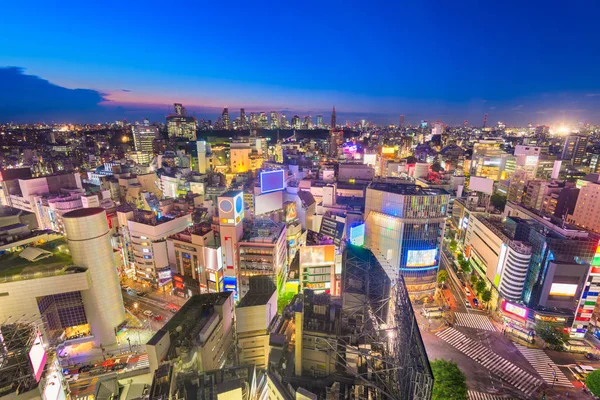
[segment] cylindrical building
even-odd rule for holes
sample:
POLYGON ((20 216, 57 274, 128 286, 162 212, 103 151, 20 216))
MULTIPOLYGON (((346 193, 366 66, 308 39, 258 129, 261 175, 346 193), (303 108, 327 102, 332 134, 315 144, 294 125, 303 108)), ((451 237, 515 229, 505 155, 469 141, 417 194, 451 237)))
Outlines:
POLYGON ((517 241, 511 241, 508 246, 504 245, 502 252, 505 256, 502 261, 501 270, 498 272, 501 276, 498 286, 498 290, 503 298, 512 301, 517 301, 521 299, 526 279, 532 252, 532 247, 517 241))
POLYGON ((84 208, 69 212, 63 215, 63 220, 73 264, 88 268, 91 281, 89 290, 82 291, 82 297, 87 318, 94 336, 94 344, 108 346, 116 342, 115 328, 125 320, 126 316, 112 249, 106 213, 103 208, 84 208))

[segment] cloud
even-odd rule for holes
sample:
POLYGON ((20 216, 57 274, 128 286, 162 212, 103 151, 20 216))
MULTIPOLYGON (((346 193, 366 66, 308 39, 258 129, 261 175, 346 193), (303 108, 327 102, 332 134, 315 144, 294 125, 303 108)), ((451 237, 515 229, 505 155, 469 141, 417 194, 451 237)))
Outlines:
POLYGON ((130 93, 131 91, 132 90, 125 89, 121 89, 122 92, 125 92, 130 93))
POLYGON ((24 74, 24 68, 14 67, 0 67, 0 121, 30 122, 44 120, 44 119, 57 120, 71 119, 75 115, 83 115, 102 114, 105 110, 98 104, 106 100, 104 94, 95 90, 87 89, 70 89, 53 84, 37 76, 24 74))
POLYGON ((600 97, 600 93, 589 93, 585 95, 587 96, 585 97, 600 97))

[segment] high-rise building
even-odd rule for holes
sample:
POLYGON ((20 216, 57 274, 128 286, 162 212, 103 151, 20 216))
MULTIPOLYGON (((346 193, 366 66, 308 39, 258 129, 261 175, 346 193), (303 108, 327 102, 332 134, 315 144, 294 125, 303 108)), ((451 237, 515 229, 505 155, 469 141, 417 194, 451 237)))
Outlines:
POLYGON ((323 126, 323 116, 321 115, 317 115, 317 122, 316 120, 317 126, 318 128, 322 128, 323 126))
POLYGON ((175 113, 166 117, 168 135, 170 139, 175 139, 179 138, 191 141, 196 140, 196 132, 198 123, 195 117, 188 116, 185 107, 178 103, 174 104, 175 113))
POLYGON ((115 257, 111 242, 111 235, 105 210, 101 208, 85 208, 66 213, 63 218, 68 240, 68 246, 75 265, 87 268, 89 272, 91 280, 89 289, 81 292, 88 322, 94 333, 94 342, 98 345, 110 345, 116 343, 116 329, 125 319, 125 312, 115 262, 115 257))
POLYGON ((309 116, 304 116, 304 120, 302 126, 304 129, 308 129, 312 128, 312 118, 309 116))
POLYGON ((277 129, 280 127, 280 123, 279 118, 276 111, 270 111, 270 123, 271 129, 277 129))
POLYGON ((284 113, 281 113, 280 116, 280 127, 283 129, 289 129, 290 126, 288 121, 287 118, 284 113))
POLYGON ((333 108, 331 116, 331 124, 330 129, 335 130, 337 126, 336 113, 335 106, 333 106, 333 108))
POLYGON ((301 127, 300 117, 298 115, 294 115, 292 119, 291 124, 293 129, 300 129, 301 127))
POLYGON ((584 158, 585 158, 588 141, 588 137, 577 135, 568 135, 565 139, 561 156, 561 160, 570 160, 573 166, 577 166, 581 165, 584 158))
POLYGON ((414 297, 430 296, 435 290, 439 259, 440 242, 443 236, 450 195, 445 189, 425 188, 412 184, 403 184, 374 182, 367 188, 365 208, 366 234, 366 246, 385 261, 384 267, 392 281, 396 281, 399 275, 403 275, 409 292, 414 297))
POLYGON ((245 110, 244 108, 240 108, 240 125, 242 129, 245 129, 247 126, 247 120, 245 110))
POLYGON ((575 208, 572 213, 567 216, 568 222, 588 230, 596 232, 600 232, 600 207, 598 207, 598 199, 600 199, 600 174, 589 174, 583 179, 579 179, 576 185, 579 191, 575 208))
POLYGON ((153 146, 154 140, 159 138, 159 131, 157 126, 149 125, 147 119, 143 124, 132 126, 134 142, 138 164, 143 165, 149 165, 153 157, 153 146))
POLYGON ((269 128, 268 127, 268 118, 265 112, 260 112, 258 120, 258 124, 260 128, 265 129, 269 128))
POLYGON ((222 115, 222 120, 223 128, 227 130, 230 129, 231 125, 230 124, 230 118, 228 110, 228 108, 227 106, 223 108, 222 115))
POLYGON ((402 114, 400 117, 400 128, 404 128, 405 124, 405 116, 402 114))

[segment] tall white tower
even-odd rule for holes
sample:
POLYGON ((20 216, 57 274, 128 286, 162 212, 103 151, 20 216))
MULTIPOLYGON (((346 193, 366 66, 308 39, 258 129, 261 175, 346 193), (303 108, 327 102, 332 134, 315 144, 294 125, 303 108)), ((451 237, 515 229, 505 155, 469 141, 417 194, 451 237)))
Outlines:
POLYGON ((234 290, 236 299, 239 292, 238 288, 239 272, 239 257, 238 253, 239 243, 243 235, 243 227, 244 209, 243 192, 239 191, 231 191, 225 193, 218 197, 218 208, 220 241, 223 253, 224 277, 224 286, 225 290, 234 290))
POLYGON ((87 318, 94 336, 94 343, 98 345, 109 346, 116 343, 115 328, 124 321, 126 317, 110 237, 106 213, 103 208, 84 208, 63 214, 63 219, 71 255, 75 265, 88 268, 91 280, 90 289, 81 292, 87 318))

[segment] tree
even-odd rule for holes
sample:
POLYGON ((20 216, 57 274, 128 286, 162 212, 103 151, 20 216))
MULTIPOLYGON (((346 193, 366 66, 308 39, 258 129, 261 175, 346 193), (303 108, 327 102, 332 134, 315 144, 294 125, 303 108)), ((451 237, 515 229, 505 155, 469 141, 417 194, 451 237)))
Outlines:
POLYGON ((482 292, 481 297, 483 301, 483 302, 487 304, 491 299, 491 291, 488 289, 487 289, 482 292))
POLYGON ((493 194, 490 199, 490 203, 496 208, 502 211, 504 210, 507 201, 506 197, 499 194, 493 194))
POLYGON ((461 268, 464 273, 469 273, 471 270, 469 261, 463 258, 463 260, 459 262, 461 268))
POLYGON ((458 243, 453 239, 452 238, 448 246, 448 247, 451 252, 456 252, 458 243))
POLYGON ((468 399, 466 380, 466 378, 455 362, 439 359, 437 359, 431 363, 431 367, 434 377, 434 384, 432 394, 432 400, 464 400, 468 399))
POLYGON ((457 259, 459 263, 465 260, 465 259, 462 253, 460 253, 457 255, 457 259))
POLYGON ((587 388, 591 391, 594 396, 599 397, 600 397, 600 370, 595 370, 590 373, 586 378, 585 385, 586 383, 587 388))
POLYGON ((535 331, 537 335, 548 344, 558 350, 562 350, 566 341, 568 340, 568 336, 564 333, 560 327, 554 324, 540 321, 536 323, 535 331))
POLYGON ((476 275, 471 275, 470 279, 471 285, 475 285, 477 283, 478 279, 476 275))
POLYGON ((479 279, 476 284, 476 288, 477 292, 481 294, 486 288, 486 284, 484 280, 483 279, 479 279))
POLYGON ((438 273, 437 278, 437 282, 441 284, 442 283, 448 280, 448 272, 445 270, 440 270, 438 273))

